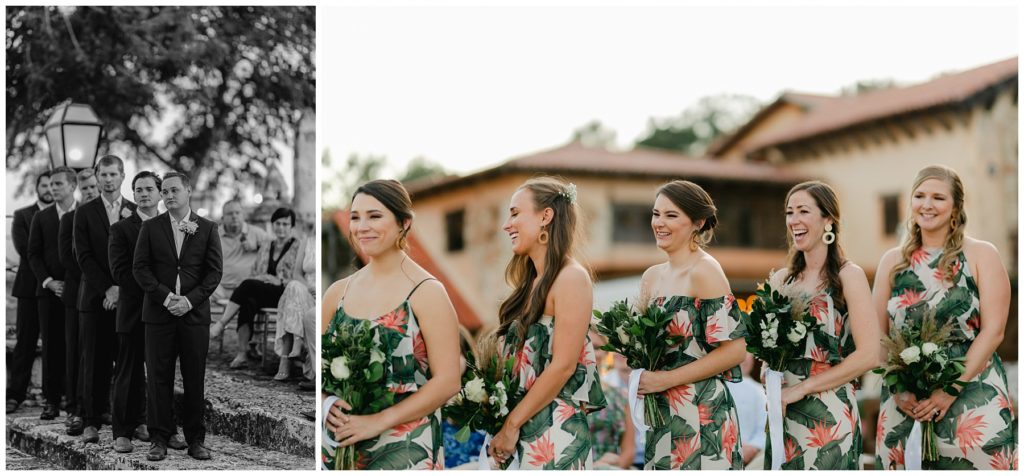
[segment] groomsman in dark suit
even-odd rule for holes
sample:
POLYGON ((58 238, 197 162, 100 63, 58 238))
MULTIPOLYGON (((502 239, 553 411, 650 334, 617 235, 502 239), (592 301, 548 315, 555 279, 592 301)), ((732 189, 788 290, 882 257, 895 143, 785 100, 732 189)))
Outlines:
POLYGON ((143 294, 132 273, 135 246, 142 223, 158 215, 158 208, 161 179, 150 171, 142 171, 134 177, 132 184, 137 209, 134 214, 113 224, 110 229, 109 260, 115 283, 119 286, 119 299, 117 305, 117 318, 115 326, 118 346, 113 404, 113 424, 114 450, 121 453, 130 453, 133 449, 131 438, 136 435, 143 441, 150 439, 145 427, 145 412, 144 335, 141 317, 143 294))
MULTIPOLYGON (((84 421, 82 417, 80 393, 81 378, 79 328, 78 295, 81 278, 81 269, 77 262, 73 249, 73 223, 76 207, 66 213, 60 218, 58 236, 60 261, 65 270, 64 290, 62 298, 65 308, 65 392, 68 402, 67 434, 71 436, 81 435, 84 429, 84 421)), ((78 187, 81 198, 78 206, 98 198, 99 194, 98 186, 94 169, 86 169, 79 172, 77 177, 78 187)))
POLYGON ((103 414, 109 410, 109 402, 112 368, 116 350, 115 332, 114 328, 119 289, 114 282, 110 271, 108 254, 109 230, 111 224, 134 213, 135 205, 120 195, 120 188, 124 178, 123 160, 113 154, 101 157, 96 166, 96 175, 100 189, 100 198, 83 205, 75 213, 73 235, 74 249, 77 260, 82 270, 82 279, 79 290, 81 374, 82 382, 80 396, 85 427, 83 442, 94 443, 99 441, 98 430, 103 424, 103 414))
POLYGON ((144 293, 142 321, 145 325, 147 384, 147 420, 152 444, 147 459, 155 461, 165 459, 168 439, 175 429, 172 410, 175 361, 179 359, 184 390, 184 403, 181 417, 189 456, 202 460, 211 459, 210 451, 205 446, 204 406, 204 378, 209 342, 210 310, 209 298, 219 284, 222 274, 222 252, 216 224, 192 213, 189 203, 191 187, 188 177, 180 173, 172 172, 165 175, 160 188, 167 212, 143 223, 136 247, 133 272, 144 293))
POLYGON ((39 285, 36 289, 39 325, 42 338, 42 378, 44 383, 46 404, 40 418, 44 420, 51 420, 59 416, 61 399, 64 393, 65 359, 64 304, 61 300, 64 290, 65 269, 60 262, 58 241, 59 219, 74 207, 74 192, 77 182, 76 171, 67 167, 59 167, 50 172, 50 190, 55 204, 36 213, 32 221, 28 247, 28 261, 39 285))
POLYGON ((20 261, 12 289, 12 296, 17 298, 16 323, 16 341, 12 361, 7 363, 10 373, 6 391, 6 413, 11 413, 17 410, 26 397, 27 388, 30 382, 32 366, 34 362, 39 331, 36 291, 38 284, 28 262, 27 252, 31 222, 35 214, 52 203, 52 197, 49 190, 50 176, 48 171, 40 174, 36 179, 35 189, 38 202, 15 211, 13 219, 11 234, 20 261))

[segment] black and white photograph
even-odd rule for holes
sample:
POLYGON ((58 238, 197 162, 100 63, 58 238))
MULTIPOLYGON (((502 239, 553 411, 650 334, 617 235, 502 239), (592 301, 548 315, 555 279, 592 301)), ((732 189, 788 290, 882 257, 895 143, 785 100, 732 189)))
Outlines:
POLYGON ((316 8, 309 6, 27 6, 6 8, 6 470, 311 470, 315 468, 316 368, 316 219, 315 96, 316 8))

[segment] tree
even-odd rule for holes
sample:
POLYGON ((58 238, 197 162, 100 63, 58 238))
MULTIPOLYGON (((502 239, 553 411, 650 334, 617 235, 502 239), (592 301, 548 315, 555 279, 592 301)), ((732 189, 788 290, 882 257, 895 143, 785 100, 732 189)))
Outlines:
POLYGON ((321 161, 324 179, 321 184, 323 209, 337 209, 345 205, 350 198, 350 194, 361 184, 379 177, 387 162, 386 157, 373 155, 361 156, 357 154, 351 154, 342 164, 334 164, 329 149, 325 149, 321 157, 321 161))
POLYGON ((584 147, 609 149, 614 148, 616 135, 615 131, 604 126, 600 121, 595 119, 580 127, 574 130, 572 134, 572 140, 580 142, 584 147))
POLYGON ((55 107, 67 99, 91 105, 105 125, 105 147, 124 146, 142 163, 158 162, 188 174, 199 190, 212 186, 226 174, 238 180, 261 179, 279 155, 275 146, 291 149, 302 109, 315 107, 315 8, 309 7, 8 7, 6 44, 7 62, 7 168, 17 170, 22 162, 41 159, 42 125, 55 107))
POLYGON ((442 165, 425 157, 420 156, 414 158, 409 162, 403 175, 399 180, 404 183, 412 181, 421 178, 438 176, 442 177, 447 175, 447 172, 442 165))
POLYGON ((702 97, 697 103, 683 111, 679 116, 659 119, 653 118, 649 119, 647 135, 637 141, 634 145, 675 151, 695 156, 702 155, 707 147, 716 138, 737 128, 746 122, 760 107, 759 101, 750 96, 730 94, 702 97))
POLYGON ((897 86, 894 80, 890 78, 884 78, 882 79, 876 79, 860 80, 853 84, 842 88, 841 93, 842 96, 855 96, 869 92, 882 90, 891 88, 897 86))

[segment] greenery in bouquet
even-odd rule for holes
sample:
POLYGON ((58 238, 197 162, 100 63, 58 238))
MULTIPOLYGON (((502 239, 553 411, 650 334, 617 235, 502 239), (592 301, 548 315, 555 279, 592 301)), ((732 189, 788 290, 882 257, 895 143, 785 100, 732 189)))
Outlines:
MULTIPOLYGON (((630 368, 639 369, 659 370, 667 366, 668 350, 682 341, 683 336, 671 334, 669 329, 673 316, 661 306, 653 305, 648 296, 641 296, 633 306, 626 300, 614 302, 608 311, 594 310, 597 331, 607 338, 607 343, 599 348, 622 355, 630 368)), ((644 398, 645 407, 644 416, 647 424, 653 427, 662 427, 665 423, 657 408, 657 402, 653 399, 644 398)))
MULTIPOLYGON (((508 414, 520 398, 518 375, 514 371, 514 357, 505 358, 501 355, 499 343, 495 334, 491 333, 481 338, 478 343, 479 360, 471 354, 466 355, 467 368, 462 377, 462 388, 443 409, 444 415, 459 429, 454 438, 461 443, 468 441, 472 432, 481 431, 490 435, 495 435, 500 431, 508 414)), ((507 460, 505 464, 509 464, 512 460, 507 460)))
POLYGON ((821 325, 810 311, 810 296, 791 283, 782 283, 780 273, 774 273, 756 292, 749 316, 746 321, 747 331, 746 341, 747 350, 773 370, 783 372, 787 362, 804 354, 808 337, 821 325))
MULTIPOLYGON (((934 391, 940 389, 953 396, 959 395, 959 389, 953 385, 965 386, 966 382, 958 381, 964 370, 965 356, 953 357, 950 353, 954 322, 939 323, 936 310, 923 301, 907 309, 906 322, 914 324, 891 328, 888 336, 882 337, 882 346, 886 353, 885 365, 873 372, 883 375, 883 383, 893 396, 905 392, 913 394, 918 400, 928 399, 934 391)), ((934 421, 922 422, 922 455, 925 460, 936 461, 939 456, 935 438, 934 421)))
MULTIPOLYGON (((338 326, 321 337, 321 355, 324 368, 321 374, 321 384, 324 393, 338 397, 348 403, 352 409, 349 413, 357 415, 368 415, 378 413, 394 404, 395 394, 388 389, 385 379, 388 370, 387 366, 386 349, 381 348, 378 329, 370 321, 357 321, 349 325, 338 326)), ((356 458, 354 446, 336 448, 335 469, 356 469, 356 458)))

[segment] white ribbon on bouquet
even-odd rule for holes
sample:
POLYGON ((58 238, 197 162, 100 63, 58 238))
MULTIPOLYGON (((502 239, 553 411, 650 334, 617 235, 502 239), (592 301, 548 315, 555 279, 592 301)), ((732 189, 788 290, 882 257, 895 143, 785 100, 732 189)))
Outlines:
MULTIPOLYGON (((322 442, 329 448, 334 449, 339 446, 339 442, 332 439, 326 427, 327 418, 330 410, 336 401, 341 400, 335 396, 328 396, 324 401, 322 405, 322 414, 321 428, 322 442)), ((334 468, 328 468, 324 463, 322 458, 318 458, 320 461, 321 468, 325 470, 330 470, 334 468)))
POLYGON ((631 413, 632 420, 635 427, 638 432, 645 432, 651 428, 645 422, 645 412, 643 402, 639 397, 638 393, 640 378, 645 369, 635 369, 630 373, 628 385, 628 402, 631 413))
POLYGON ((765 377, 766 379, 766 388, 768 404, 768 419, 769 435, 772 451, 771 470, 779 470, 785 460, 785 450, 783 438, 783 420, 781 396, 781 390, 784 373, 767 368, 765 377))
MULTIPOLYGON (((481 450, 478 461, 478 469, 481 470, 488 471, 497 467, 497 463, 489 456, 487 451, 489 447, 492 437, 490 434, 486 434, 485 439, 481 447, 481 450)), ((518 452, 513 452, 512 457, 512 461, 506 470, 518 470, 519 468, 518 452)))
POLYGON ((921 422, 915 420, 913 424, 911 432, 906 443, 905 452, 905 470, 922 470, 922 446, 923 432, 921 422))

